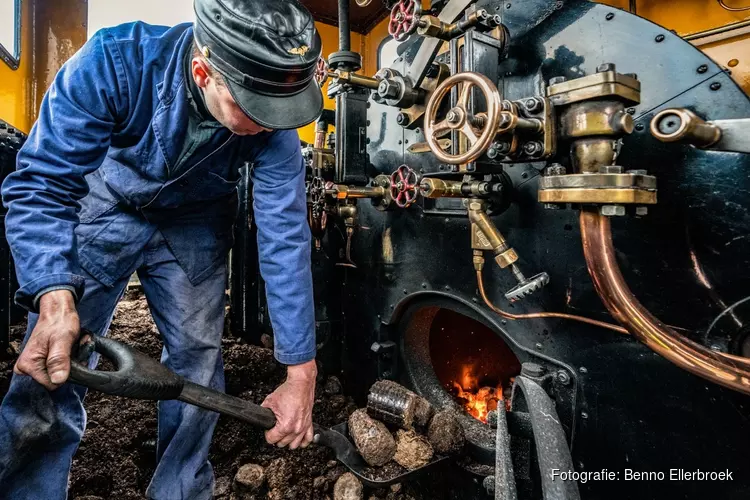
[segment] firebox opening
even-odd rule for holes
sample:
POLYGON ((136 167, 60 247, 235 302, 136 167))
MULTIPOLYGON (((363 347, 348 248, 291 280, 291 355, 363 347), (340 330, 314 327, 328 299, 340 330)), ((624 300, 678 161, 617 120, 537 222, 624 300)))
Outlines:
POLYGON ((521 370, 520 362, 508 345, 492 330, 482 323, 449 309, 439 309, 435 315, 430 327, 429 338, 429 350, 434 370, 443 388, 471 415, 482 422, 486 422, 488 412, 494 409, 504 401, 508 403, 513 379, 521 370))

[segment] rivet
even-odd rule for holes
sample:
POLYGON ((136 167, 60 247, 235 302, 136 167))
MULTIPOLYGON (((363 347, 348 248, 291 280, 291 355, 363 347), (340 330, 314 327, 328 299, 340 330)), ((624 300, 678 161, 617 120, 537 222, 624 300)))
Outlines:
POLYGON ((705 73, 708 71, 708 67, 706 64, 702 64, 704 65, 700 65, 697 69, 697 72, 701 74, 705 73))
POLYGON ((665 37, 663 34, 660 34, 655 37, 655 41, 658 43, 664 41, 665 37))
POLYGON ((581 418, 585 420, 588 419, 588 414, 585 412, 581 412, 581 418))
POLYGON ((506 4, 506 9, 510 9, 512 5, 513 4, 510 3, 506 4))
POLYGON ((615 14, 611 12, 607 14, 605 18, 609 21, 610 20, 612 20, 615 16, 615 14))
POLYGON ((728 64, 729 67, 735 67, 739 64, 739 60, 735 58, 729 61, 728 64))
POLYGON ((710 85, 710 89, 714 91, 716 91, 720 89, 721 87, 721 83, 719 82, 714 82, 710 85))
POLYGON ((535 347, 537 348, 535 349, 542 350, 543 347, 541 343, 536 343, 535 347))
POLYGON ((635 128, 637 131, 641 131, 644 130, 645 126, 643 125, 645 124, 639 123, 637 124, 636 124, 635 128))
POLYGON ((579 372, 583 374, 586 374, 588 372, 587 368, 582 366, 582 367, 579 368, 579 372))

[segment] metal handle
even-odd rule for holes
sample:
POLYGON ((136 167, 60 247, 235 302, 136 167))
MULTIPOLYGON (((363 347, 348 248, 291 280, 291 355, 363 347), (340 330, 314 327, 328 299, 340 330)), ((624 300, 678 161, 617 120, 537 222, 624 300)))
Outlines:
MULTIPOLYGON (((108 394, 146 400, 164 400, 177 399, 181 393, 185 380, 157 361, 130 347, 114 340, 83 332, 91 339, 76 347, 77 349, 90 348, 112 361, 115 366, 115 371, 103 371, 93 370, 72 360, 69 381, 108 394)), ((78 352, 73 352, 74 358, 78 352)))

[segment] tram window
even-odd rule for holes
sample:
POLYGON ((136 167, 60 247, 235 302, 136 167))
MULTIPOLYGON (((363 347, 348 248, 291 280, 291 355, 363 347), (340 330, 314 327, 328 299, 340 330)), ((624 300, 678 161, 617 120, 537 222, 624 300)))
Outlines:
POLYGON ((20 56, 21 18, 21 0, 0 0, 0 58, 9 66, 14 70, 18 68, 20 56))
POLYGON ((381 42, 378 52, 378 69, 392 66, 399 56, 398 48, 401 42, 396 41, 393 37, 389 36, 381 42))

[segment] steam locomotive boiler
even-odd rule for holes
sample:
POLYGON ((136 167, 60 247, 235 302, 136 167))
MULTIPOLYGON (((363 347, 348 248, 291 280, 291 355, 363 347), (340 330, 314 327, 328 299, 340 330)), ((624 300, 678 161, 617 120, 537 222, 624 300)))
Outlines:
POLYGON ((750 100, 724 69, 678 35, 628 12, 581 0, 448 0, 425 10, 415 0, 401 0, 392 7, 389 32, 399 43, 396 60, 370 77, 361 73, 361 57, 351 49, 347 30, 348 2, 340 2, 340 49, 320 62, 318 77, 336 103, 335 113, 324 114, 318 122, 315 143, 307 147, 309 219, 315 242, 313 256, 320 354, 338 359, 351 393, 363 395, 376 379, 398 379, 437 406, 460 410, 469 445, 467 458, 452 466, 477 486, 465 498, 678 498, 708 494, 721 498, 746 498, 750 493, 748 482, 624 481, 624 471, 733 470, 746 475, 750 381, 750 274, 748 263, 750 168, 750 100), (562 481, 550 471, 618 471, 618 481, 562 481))

